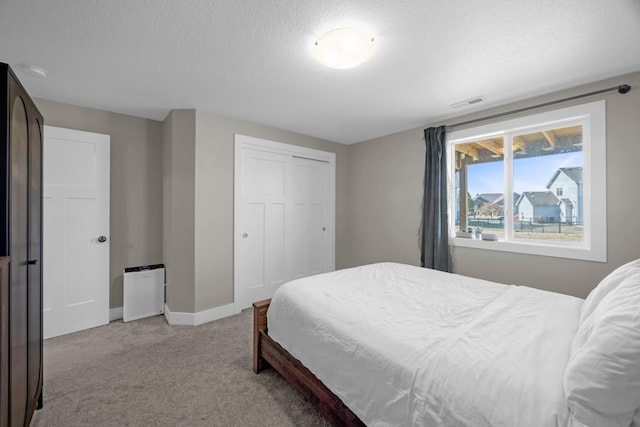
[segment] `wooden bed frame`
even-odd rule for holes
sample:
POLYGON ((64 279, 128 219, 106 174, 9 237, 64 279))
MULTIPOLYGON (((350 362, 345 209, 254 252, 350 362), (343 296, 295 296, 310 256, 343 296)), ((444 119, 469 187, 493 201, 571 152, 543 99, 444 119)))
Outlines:
POLYGON ((256 374, 270 366, 274 368, 281 376, 302 393, 304 397, 314 405, 335 426, 366 426, 361 420, 309 370, 268 335, 267 320, 267 311, 272 299, 267 299, 253 304, 254 323, 253 330, 253 369, 256 374))

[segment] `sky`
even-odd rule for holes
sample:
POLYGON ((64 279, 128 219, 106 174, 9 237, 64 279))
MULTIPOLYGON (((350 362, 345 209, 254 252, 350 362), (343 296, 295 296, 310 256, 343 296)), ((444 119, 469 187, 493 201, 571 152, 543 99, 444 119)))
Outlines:
MULTIPOLYGON (((543 191, 547 190, 546 186, 556 170, 561 167, 579 167, 583 165, 582 150, 577 152, 565 153, 514 160, 514 191, 520 194, 524 191, 543 191)), ((468 190, 472 197, 482 193, 504 193, 503 176, 504 170, 502 161, 469 165, 467 170, 468 176, 468 190)))

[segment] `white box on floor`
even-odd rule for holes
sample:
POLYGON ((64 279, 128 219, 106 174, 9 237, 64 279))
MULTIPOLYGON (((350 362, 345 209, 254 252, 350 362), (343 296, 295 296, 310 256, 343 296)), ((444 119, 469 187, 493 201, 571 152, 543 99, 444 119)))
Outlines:
POLYGON ((123 278, 123 321, 126 322, 164 313, 165 291, 165 269, 163 264, 156 264, 144 266, 125 268, 123 278))

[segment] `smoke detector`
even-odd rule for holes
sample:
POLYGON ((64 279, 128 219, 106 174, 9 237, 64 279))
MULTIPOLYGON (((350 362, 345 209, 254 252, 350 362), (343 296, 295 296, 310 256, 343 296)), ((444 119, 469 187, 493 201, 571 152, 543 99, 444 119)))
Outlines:
POLYGON ((20 69, 26 74, 30 76, 42 79, 46 79, 48 72, 45 68, 39 66, 27 64, 23 64, 25 65, 20 65, 20 69))

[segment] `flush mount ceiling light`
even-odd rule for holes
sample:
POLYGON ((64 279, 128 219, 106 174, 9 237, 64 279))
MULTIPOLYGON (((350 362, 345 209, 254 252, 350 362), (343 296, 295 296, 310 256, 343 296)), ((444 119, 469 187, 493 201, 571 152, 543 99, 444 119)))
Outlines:
POLYGON ((38 66, 26 64, 20 66, 23 72, 33 77, 35 77, 43 79, 47 77, 48 71, 44 68, 38 66))
POLYGON ((316 59, 323 64, 334 69, 345 69, 352 68, 368 60, 373 54, 375 50, 374 39, 370 36, 358 30, 352 29, 344 28, 328 32, 316 41, 314 51, 316 59))

